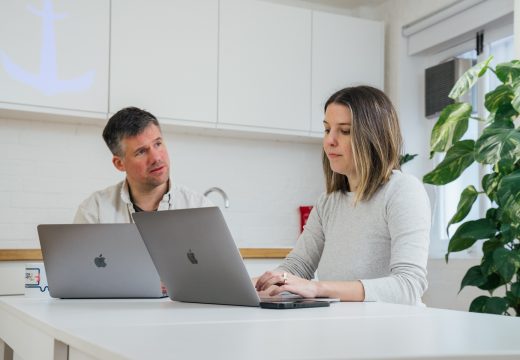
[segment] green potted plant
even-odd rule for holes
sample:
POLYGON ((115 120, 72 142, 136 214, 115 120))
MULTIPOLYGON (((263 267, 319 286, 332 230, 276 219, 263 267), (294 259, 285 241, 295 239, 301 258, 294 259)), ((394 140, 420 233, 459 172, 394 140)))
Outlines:
POLYGON ((467 286, 474 286, 489 292, 489 296, 483 295, 473 299, 469 311, 520 316, 520 130, 515 121, 520 113, 520 61, 516 60, 499 64, 493 69, 490 64, 491 57, 485 61, 476 65, 466 72, 456 83, 449 95, 455 102, 444 108, 432 131, 430 144, 431 158, 435 152, 446 153, 444 159, 430 172, 424 176, 423 182, 439 186, 444 185, 458 178, 472 163, 477 162, 489 169, 479 185, 470 185, 462 191, 456 212, 449 222, 447 232, 450 225, 463 221, 470 211, 478 196, 487 196, 492 204, 484 218, 463 222, 450 238, 446 258, 447 263, 450 253, 465 250, 480 240, 484 240, 482 244, 482 258, 480 264, 469 269, 462 280, 460 290, 467 286), (457 101, 488 71, 493 72, 502 84, 485 95, 485 106, 489 113, 486 119, 472 118, 472 105, 457 101), (468 121, 485 121, 485 127, 479 138, 461 140, 468 127, 468 121), (497 288, 505 289, 505 296, 492 296, 497 288))

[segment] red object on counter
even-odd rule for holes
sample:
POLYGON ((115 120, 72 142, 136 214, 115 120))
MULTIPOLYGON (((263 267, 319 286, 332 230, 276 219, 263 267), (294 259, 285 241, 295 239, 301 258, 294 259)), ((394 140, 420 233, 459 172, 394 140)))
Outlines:
POLYGON ((301 232, 303 232, 304 225, 306 224, 308 218, 313 206, 301 206, 299 207, 300 213, 300 218, 301 232))

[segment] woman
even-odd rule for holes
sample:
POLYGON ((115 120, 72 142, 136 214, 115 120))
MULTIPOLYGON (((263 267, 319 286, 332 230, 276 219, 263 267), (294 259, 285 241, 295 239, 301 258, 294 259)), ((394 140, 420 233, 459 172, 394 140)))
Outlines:
POLYGON ((303 232, 292 251, 277 269, 265 273, 256 281, 256 289, 274 295, 287 291, 306 297, 324 297, 339 298, 343 301, 378 301, 407 304, 422 304, 421 297, 427 288, 426 271, 430 226, 430 208, 428 198, 422 185, 415 177, 401 173, 398 169, 402 141, 396 112, 387 96, 379 90, 368 86, 344 88, 332 95, 325 104, 325 111, 323 147, 323 166, 326 182, 326 192, 320 196, 309 217, 303 232), (320 281, 311 281, 316 270, 320 281))

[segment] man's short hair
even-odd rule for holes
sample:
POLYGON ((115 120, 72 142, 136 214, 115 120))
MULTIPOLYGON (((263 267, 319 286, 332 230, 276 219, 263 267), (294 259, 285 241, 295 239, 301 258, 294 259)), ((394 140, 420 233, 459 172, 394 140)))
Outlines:
POLYGON ((112 116, 109 120, 103 131, 103 137, 105 142, 113 155, 119 156, 123 156, 123 150, 121 147, 121 140, 126 137, 132 137, 140 134, 151 124, 153 124, 160 128, 159 122, 154 115, 144 110, 134 107, 127 107, 122 109, 112 116))

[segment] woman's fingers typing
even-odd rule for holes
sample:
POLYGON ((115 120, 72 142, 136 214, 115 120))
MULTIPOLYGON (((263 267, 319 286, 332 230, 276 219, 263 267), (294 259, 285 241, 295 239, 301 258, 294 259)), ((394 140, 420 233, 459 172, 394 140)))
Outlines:
POLYGON ((258 279, 255 286, 257 291, 263 291, 272 286, 272 285, 283 284, 284 280, 283 273, 281 273, 268 271, 258 278, 258 279))

